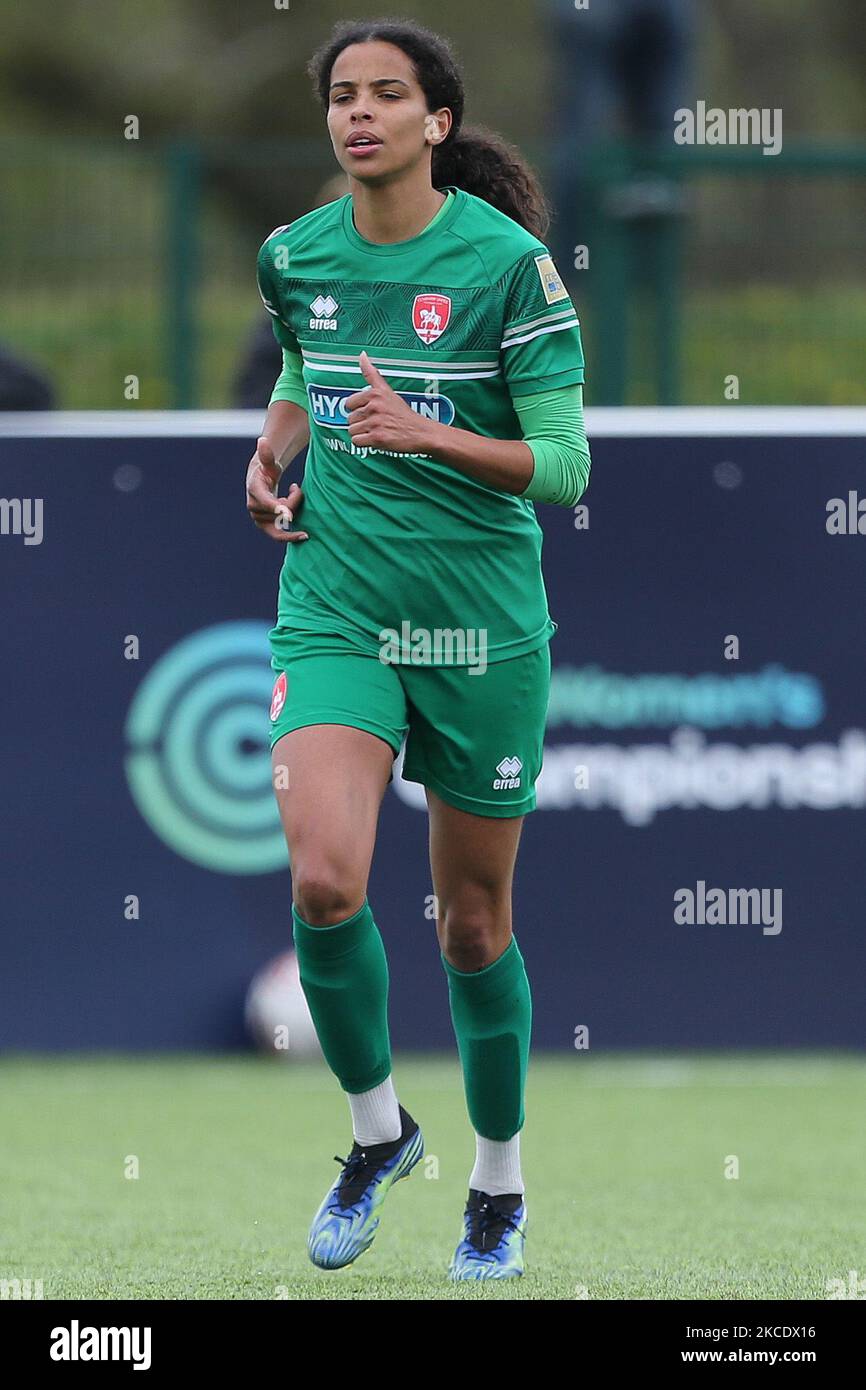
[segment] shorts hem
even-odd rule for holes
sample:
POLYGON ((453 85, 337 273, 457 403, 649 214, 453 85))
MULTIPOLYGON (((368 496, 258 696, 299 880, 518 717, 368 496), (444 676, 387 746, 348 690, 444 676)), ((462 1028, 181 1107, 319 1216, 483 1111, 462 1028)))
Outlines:
MULTIPOLYGON (((281 655, 275 649, 281 639, 300 638, 302 643, 321 638, 327 640, 340 639, 357 655, 369 657, 381 661, 382 643, 359 632, 333 622, 314 627, 293 627, 278 616, 277 624, 268 633, 272 656, 277 660, 271 669, 282 670, 281 655)), ((486 649, 486 662, 488 666, 519 658, 548 646, 558 629, 558 624, 550 618, 547 624, 531 634, 494 645, 486 649)), ((436 662, 424 663, 396 661, 381 663, 397 669, 405 668, 416 669, 421 666, 431 669, 473 669, 473 663, 436 662)))
POLYGON ((402 779, 412 782, 416 782, 428 787, 450 805, 473 814, 493 818, 512 818, 526 814, 536 809, 537 799, 534 790, 519 802, 492 802, 479 798, 475 798, 452 790, 416 764, 410 772, 403 761, 402 779))
POLYGON ((403 739, 401 734, 399 743, 394 744, 395 735, 390 729, 362 716, 351 717, 336 711, 323 710, 293 718, 272 731, 270 742, 271 751, 282 736, 297 729, 324 724, 330 724, 356 728, 379 737, 391 747, 395 757, 399 754, 403 739))

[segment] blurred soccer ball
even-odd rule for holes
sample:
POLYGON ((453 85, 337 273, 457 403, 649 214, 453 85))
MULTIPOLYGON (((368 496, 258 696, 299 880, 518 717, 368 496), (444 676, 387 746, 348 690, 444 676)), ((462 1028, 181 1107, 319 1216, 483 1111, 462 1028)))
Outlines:
POLYGON ((300 983, 296 952, 289 950, 274 958, 255 975, 248 990, 245 1006, 245 1020, 248 1031, 260 1050, 285 1061, 308 1059, 322 1055, 311 1016, 300 983))

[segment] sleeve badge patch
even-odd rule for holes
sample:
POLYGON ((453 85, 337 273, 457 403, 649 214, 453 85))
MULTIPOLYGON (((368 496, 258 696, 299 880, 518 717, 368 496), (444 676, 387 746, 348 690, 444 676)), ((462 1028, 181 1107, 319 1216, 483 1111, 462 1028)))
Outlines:
POLYGON ((538 270, 547 304, 550 305, 568 298, 568 291, 561 279, 550 254, 545 254, 534 258, 538 270))

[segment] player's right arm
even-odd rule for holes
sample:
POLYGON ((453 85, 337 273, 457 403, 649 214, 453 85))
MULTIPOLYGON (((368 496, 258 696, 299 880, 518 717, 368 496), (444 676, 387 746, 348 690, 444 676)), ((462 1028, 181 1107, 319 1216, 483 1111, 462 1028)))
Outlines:
POLYGON ((257 283, 262 302, 270 315, 275 336, 283 350, 283 370, 274 387, 262 432, 248 467, 246 481, 248 511, 257 526, 274 540, 295 542, 308 539, 307 532, 291 530, 291 524, 303 502, 303 492, 297 483, 291 483, 286 497, 277 497, 277 491, 281 477, 286 468, 309 441, 309 425, 299 346, 289 323, 283 318, 271 245, 275 232, 260 247, 257 262, 257 283))
POLYGON ((285 468, 309 442, 309 419, 307 411, 294 402, 286 400, 273 400, 269 406, 262 432, 248 466, 246 478, 247 510, 258 528, 275 540, 293 542, 308 539, 307 533, 291 529, 291 523, 303 502, 303 492, 297 483, 292 482, 285 497, 276 496, 279 483, 285 468))

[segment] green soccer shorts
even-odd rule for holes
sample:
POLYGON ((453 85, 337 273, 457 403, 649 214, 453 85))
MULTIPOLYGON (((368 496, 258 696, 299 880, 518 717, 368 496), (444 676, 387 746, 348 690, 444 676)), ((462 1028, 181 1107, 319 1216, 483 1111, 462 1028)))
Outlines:
POLYGON ((347 725, 371 732, 386 741, 397 755, 406 737, 402 779, 424 784, 450 805, 480 816, 514 817, 536 809, 535 783, 541 770, 551 670, 548 642, 528 653, 490 664, 477 675, 470 666, 389 664, 359 649, 340 634, 325 635, 277 627, 269 634, 275 680, 270 711, 270 746, 293 729, 324 723, 347 725))

